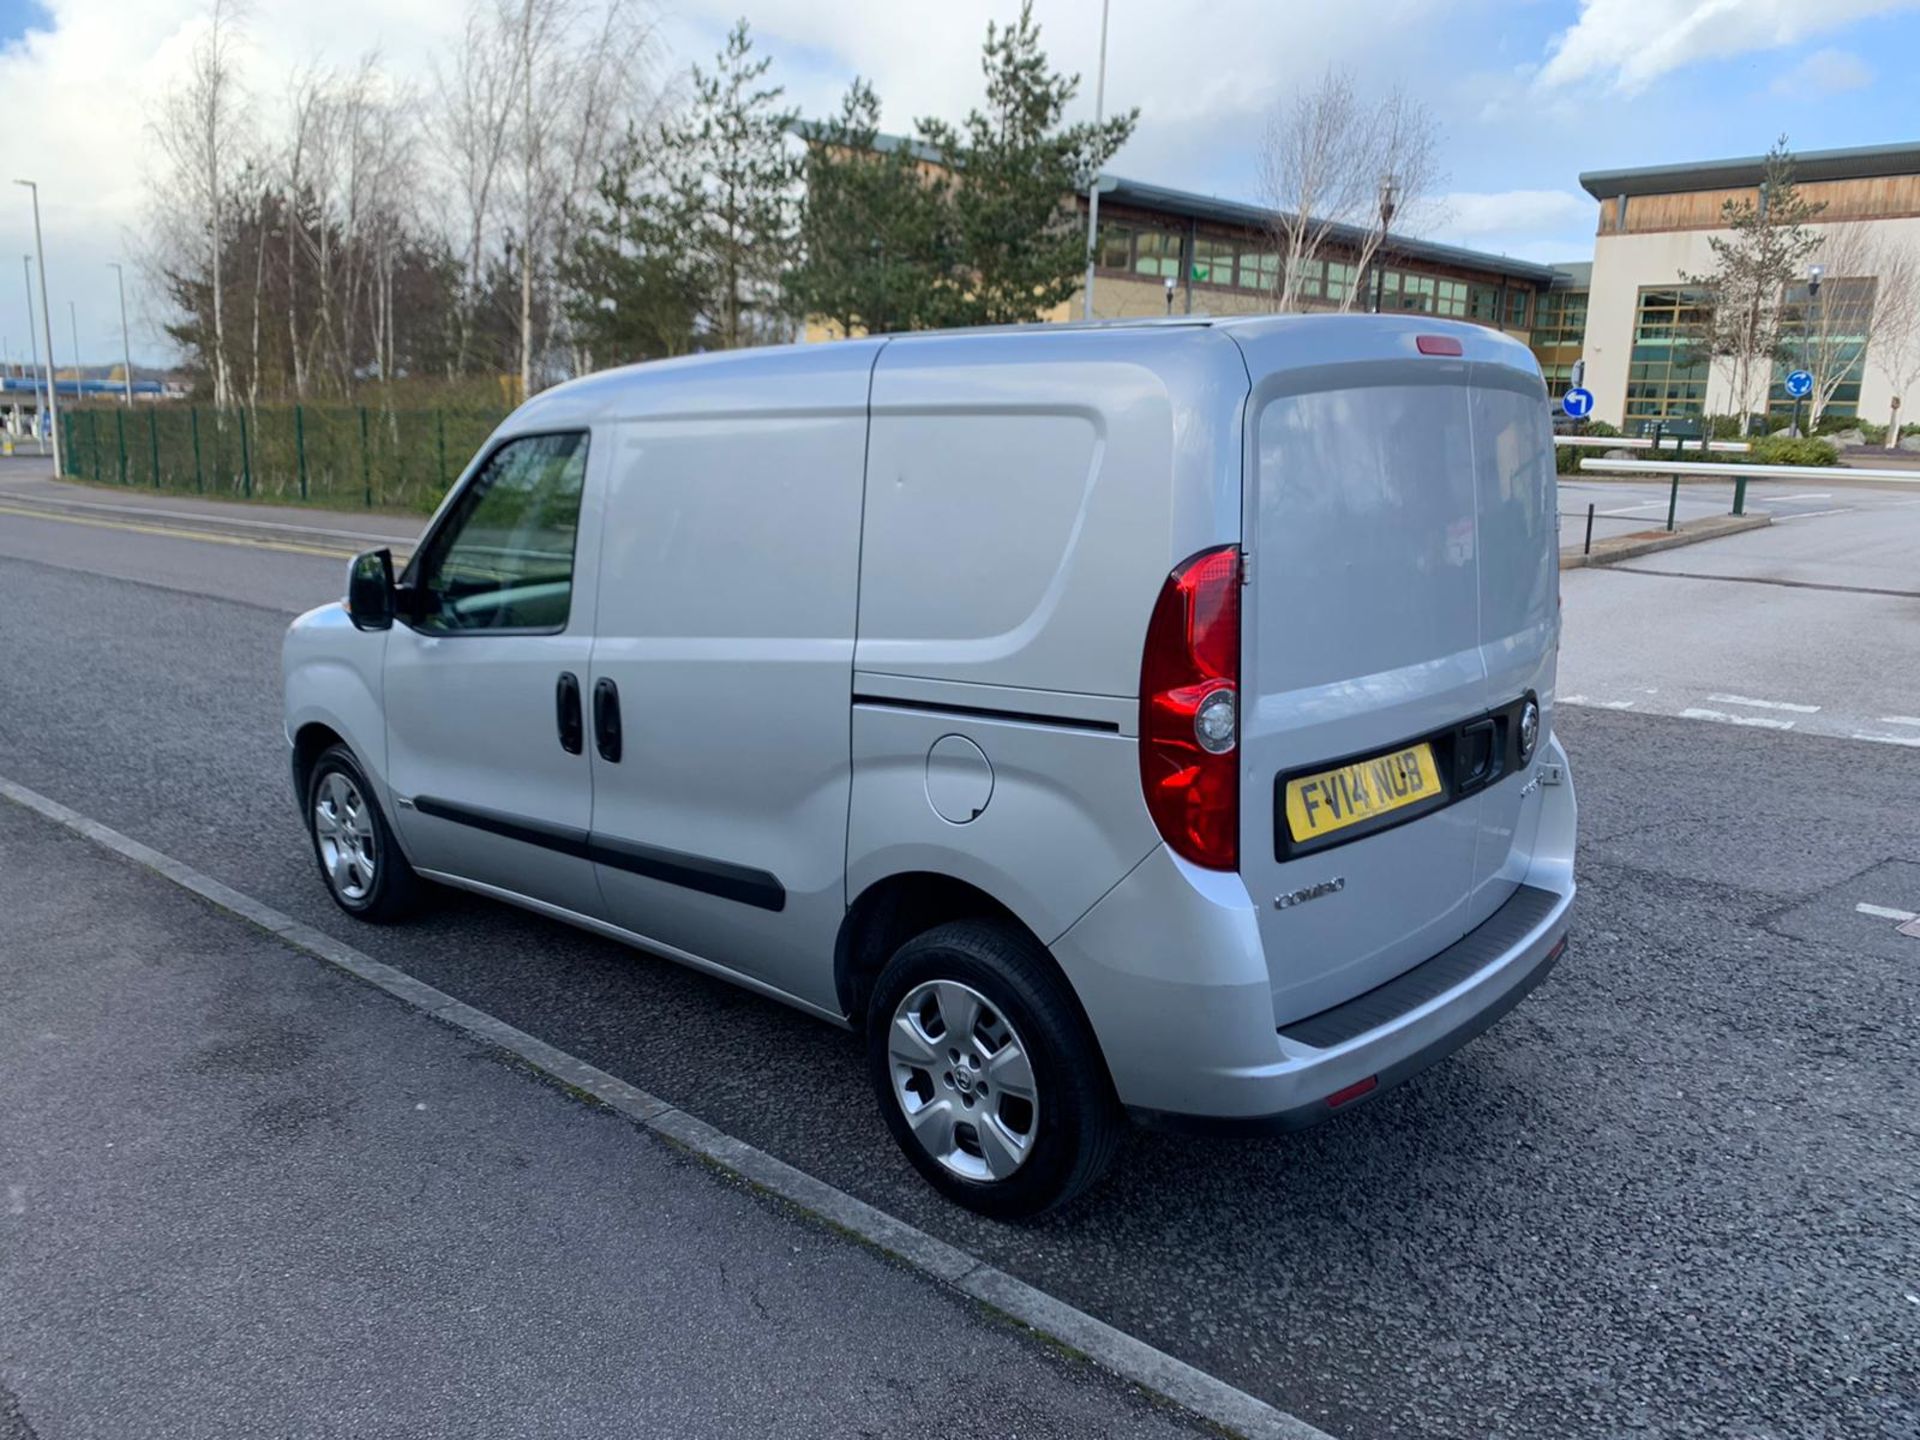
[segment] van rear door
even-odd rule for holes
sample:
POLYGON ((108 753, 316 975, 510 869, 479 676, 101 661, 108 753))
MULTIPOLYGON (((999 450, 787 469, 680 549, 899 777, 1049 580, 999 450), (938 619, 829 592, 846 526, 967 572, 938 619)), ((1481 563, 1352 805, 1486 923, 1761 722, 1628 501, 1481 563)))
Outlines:
POLYGON ((1279 1023, 1318 1012, 1383 983, 1456 941, 1504 899, 1518 809, 1496 785, 1523 691, 1540 685, 1557 635, 1552 580, 1541 567, 1551 559, 1552 470, 1543 387, 1525 349, 1489 330, 1410 317, 1298 317, 1231 327, 1250 365, 1244 488, 1247 583, 1242 610, 1241 871, 1257 904, 1279 1023), (1482 431, 1508 459, 1496 464, 1482 431))

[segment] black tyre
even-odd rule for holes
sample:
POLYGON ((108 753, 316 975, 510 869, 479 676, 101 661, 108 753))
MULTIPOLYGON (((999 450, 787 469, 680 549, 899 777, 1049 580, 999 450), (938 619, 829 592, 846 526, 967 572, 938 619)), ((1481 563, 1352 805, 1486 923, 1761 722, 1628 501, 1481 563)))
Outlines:
POLYGON ((334 901, 351 915, 377 924, 401 919, 415 908, 422 884, 400 850, 374 796, 374 789, 345 745, 332 746, 314 764, 307 781, 305 821, 322 877, 334 901))
POLYGON ((937 1190, 969 1209, 1003 1220, 1033 1216, 1071 1200, 1097 1182, 1111 1160, 1125 1123, 1093 1036, 1045 952, 1028 936, 991 921, 963 921, 939 926, 904 944, 882 972, 869 1011, 868 1052, 870 1075, 886 1122, 909 1160, 937 1190))

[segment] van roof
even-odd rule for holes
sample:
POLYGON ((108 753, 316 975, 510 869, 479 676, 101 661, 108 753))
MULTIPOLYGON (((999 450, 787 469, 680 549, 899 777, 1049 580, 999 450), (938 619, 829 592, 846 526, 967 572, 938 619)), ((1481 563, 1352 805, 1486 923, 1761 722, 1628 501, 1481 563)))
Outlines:
MULTIPOLYGON (((1339 330, 1362 319, 1397 330, 1456 334, 1484 354, 1487 341, 1528 354, 1524 345, 1499 330, 1465 321, 1409 312, 1380 315, 1325 313, 1185 315, 997 325, 914 331, 822 342, 802 342, 699 353, 625 365, 576 377, 534 395, 514 418, 524 422, 529 406, 548 413, 591 403, 591 398, 622 390, 628 381, 650 376, 747 367, 776 358, 816 354, 823 370, 849 365, 854 355, 894 344, 913 345, 965 337, 999 338, 1097 333, 1212 330, 1231 331, 1244 340, 1271 334, 1339 330)), ((1323 334, 1318 343, 1325 344, 1332 338, 1323 334)))

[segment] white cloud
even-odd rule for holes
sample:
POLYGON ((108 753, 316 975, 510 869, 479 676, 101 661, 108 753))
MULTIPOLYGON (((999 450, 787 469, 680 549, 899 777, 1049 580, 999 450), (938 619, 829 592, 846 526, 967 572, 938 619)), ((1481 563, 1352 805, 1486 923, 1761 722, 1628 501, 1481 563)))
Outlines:
POLYGON ((1623 92, 1636 94, 1661 76, 1696 62, 1780 48, 1873 16, 1916 7, 1918 0, 1721 0, 1584 0, 1577 22, 1558 37, 1536 83, 1545 90, 1584 82, 1603 82, 1623 92))
POLYGON ((1589 253, 1596 214, 1593 199, 1581 193, 1546 189, 1519 189, 1501 192, 1454 192, 1437 197, 1432 203, 1432 223, 1422 232, 1436 240, 1538 261, 1562 261, 1589 253))
POLYGON ((1495 193, 1458 192, 1442 196, 1438 202, 1444 217, 1439 227, 1449 235, 1468 239, 1479 236, 1511 234, 1516 231, 1556 229, 1593 224, 1596 205, 1586 194, 1559 190, 1522 189, 1495 193))
POLYGON ((1776 79, 1770 88, 1773 94, 1789 99, 1817 95, 1836 94, 1865 88, 1873 83, 1875 72, 1862 58, 1852 52, 1826 47, 1811 54, 1776 79))

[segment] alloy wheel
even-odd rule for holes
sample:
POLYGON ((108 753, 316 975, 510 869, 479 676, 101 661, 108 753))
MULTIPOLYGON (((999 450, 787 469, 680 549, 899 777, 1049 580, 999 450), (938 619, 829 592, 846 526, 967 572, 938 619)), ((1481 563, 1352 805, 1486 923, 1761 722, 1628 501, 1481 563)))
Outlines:
POLYGON ((915 987, 901 1000, 890 1022, 888 1048, 893 1093, 919 1146, 950 1172, 975 1183, 1006 1180, 1028 1160, 1038 1133, 1039 1099, 1027 1048, 1007 1018, 981 993, 959 982, 935 979, 915 987))
POLYGON ((340 770, 331 770, 321 780, 314 799, 312 815, 313 829, 322 864, 330 885, 341 898, 356 905, 366 900, 375 884, 377 863, 373 820, 370 807, 353 779, 340 770))

